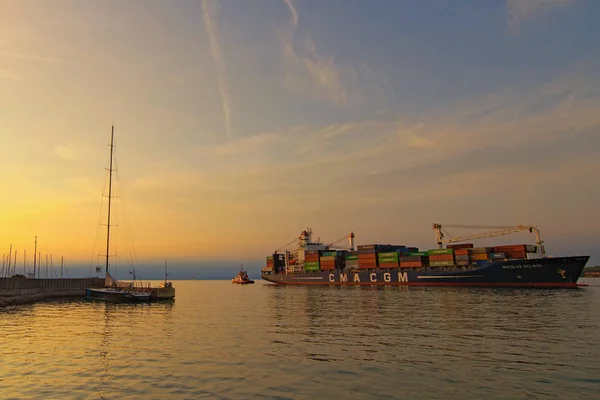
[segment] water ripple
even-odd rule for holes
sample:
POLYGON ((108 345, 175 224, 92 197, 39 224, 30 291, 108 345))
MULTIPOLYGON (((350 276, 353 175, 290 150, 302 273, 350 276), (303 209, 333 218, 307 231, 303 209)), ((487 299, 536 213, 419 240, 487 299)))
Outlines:
POLYGON ((177 282, 176 302, 135 305, 115 305, 82 301, 46 302, 0 310, 0 356, 3 360, 0 381, 3 398, 66 398, 129 399, 200 398, 241 399, 253 398, 286 399, 349 397, 356 399, 394 398, 433 399, 596 398, 600 390, 600 349, 597 342, 600 337, 600 279, 583 290, 542 290, 443 288, 284 287, 259 284, 243 288, 226 282, 177 282))

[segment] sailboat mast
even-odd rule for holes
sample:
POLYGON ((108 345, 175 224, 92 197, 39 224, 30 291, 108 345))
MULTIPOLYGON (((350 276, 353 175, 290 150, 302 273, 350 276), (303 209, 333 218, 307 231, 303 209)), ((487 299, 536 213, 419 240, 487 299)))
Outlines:
POLYGON ((108 277, 109 265, 109 251, 110 243, 111 211, 112 189, 112 183, 113 161, 114 135, 114 125, 112 126, 111 135, 110 151, 109 182, 108 205, 107 230, 106 256, 106 262, 105 271, 108 277))

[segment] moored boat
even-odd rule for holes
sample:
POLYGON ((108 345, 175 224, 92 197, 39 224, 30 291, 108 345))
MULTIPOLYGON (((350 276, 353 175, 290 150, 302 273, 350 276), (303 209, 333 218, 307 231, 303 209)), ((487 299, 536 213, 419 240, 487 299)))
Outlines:
MULTIPOLYGON (((109 267, 111 230, 111 204, 113 196, 112 191, 113 165, 114 135, 114 125, 111 132, 110 153, 108 187, 108 201, 106 241, 105 266, 105 288, 86 288, 86 299, 118 303, 133 302, 145 302, 153 300, 169 300, 174 298, 175 294, 175 289, 171 282, 167 282, 167 268, 165 259, 165 281, 159 288, 154 288, 149 284, 144 284, 136 281, 135 268, 131 273, 133 278, 133 282, 120 282, 112 278, 109 271, 109 267)), ((99 266, 97 271, 100 271, 99 266)))

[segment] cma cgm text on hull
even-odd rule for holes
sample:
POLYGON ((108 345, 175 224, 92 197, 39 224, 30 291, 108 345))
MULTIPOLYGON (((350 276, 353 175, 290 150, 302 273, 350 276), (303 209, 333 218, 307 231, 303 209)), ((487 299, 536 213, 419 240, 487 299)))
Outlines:
POLYGON ((304 230, 298 239, 296 248, 277 251, 267 258, 267 265, 262 271, 262 279, 279 284, 302 285, 370 285, 463 286, 550 287, 576 287, 579 278, 588 260, 589 256, 560 257, 547 258, 537 228, 529 226, 505 227, 501 230, 469 236, 453 240, 489 237, 526 230, 536 234, 536 245, 519 245, 484 247, 475 247, 471 244, 449 244, 445 249, 442 245, 443 234, 441 225, 434 224, 438 241, 438 248, 422 251, 415 247, 400 245, 371 244, 360 246, 355 250, 353 233, 344 238, 348 240, 347 245, 341 246, 331 243, 313 242, 311 229, 304 230))

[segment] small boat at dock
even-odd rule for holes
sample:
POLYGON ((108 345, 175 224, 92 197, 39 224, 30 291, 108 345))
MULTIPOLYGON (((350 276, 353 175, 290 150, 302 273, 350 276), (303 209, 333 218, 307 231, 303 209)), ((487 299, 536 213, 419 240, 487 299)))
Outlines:
MULTIPOLYGON (((113 167, 114 133, 114 125, 111 133, 108 187, 108 207, 106 229, 106 238, 105 271, 105 287, 97 288, 86 288, 86 299, 117 303, 128 303, 145 302, 157 300, 172 300, 175 296, 175 289, 172 284, 167 279, 167 265, 165 259, 165 281, 158 287, 153 287, 148 283, 143 283, 136 280, 135 268, 130 272, 134 281, 118 281, 112 278, 109 272, 110 247, 111 229, 111 201, 113 197, 112 189, 113 167)), ((99 266, 97 271, 100 271, 99 266)))

